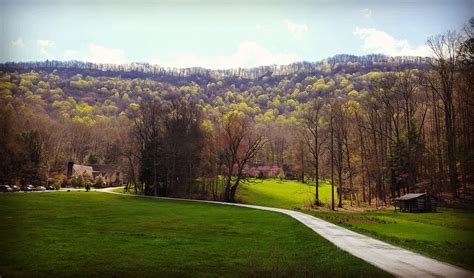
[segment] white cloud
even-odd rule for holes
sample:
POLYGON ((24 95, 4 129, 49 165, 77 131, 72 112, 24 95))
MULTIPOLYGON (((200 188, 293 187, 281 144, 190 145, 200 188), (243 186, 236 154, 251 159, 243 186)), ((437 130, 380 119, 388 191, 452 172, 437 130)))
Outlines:
POLYGON ((150 62, 159 66, 184 68, 189 67, 200 67, 212 69, 244 68, 275 64, 280 65, 284 65, 299 61, 299 57, 297 55, 290 53, 285 53, 273 52, 265 48, 254 42, 243 42, 238 47, 235 52, 227 56, 209 57, 203 57, 192 54, 181 55, 175 59, 169 59, 173 62, 167 62, 158 58, 150 62))
POLYGON ((118 64, 123 64, 128 63, 123 50, 115 48, 109 48, 93 44, 89 44, 89 49, 90 55, 84 56, 81 59, 86 62, 101 63, 118 64))
POLYGON ((20 36, 17 40, 13 41, 11 41, 11 43, 13 46, 22 48, 25 47, 25 44, 22 38, 20 36))
POLYGON ((77 52, 78 51, 74 50, 68 49, 67 51, 66 49, 63 55, 63 56, 66 60, 70 60, 75 59, 77 52))
POLYGON ((54 42, 50 40, 37 40, 37 44, 40 48, 40 52, 45 55, 48 56, 50 56, 49 50, 55 46, 54 42))
POLYGON ((308 31, 308 28, 306 24, 299 24, 292 22, 288 20, 284 20, 284 23, 286 27, 290 32, 294 39, 299 40, 301 39, 304 34, 308 31))
POLYGON ((370 18, 372 15, 372 10, 367 8, 363 10, 364 17, 366 18, 370 18))
POLYGON ((361 28, 357 27, 353 34, 356 37, 363 40, 363 50, 367 52, 376 53, 381 53, 393 56, 431 56, 432 54, 430 48, 426 45, 420 45, 416 47, 412 47, 407 40, 402 39, 402 40, 397 39, 382 31, 378 30, 374 28, 361 28))

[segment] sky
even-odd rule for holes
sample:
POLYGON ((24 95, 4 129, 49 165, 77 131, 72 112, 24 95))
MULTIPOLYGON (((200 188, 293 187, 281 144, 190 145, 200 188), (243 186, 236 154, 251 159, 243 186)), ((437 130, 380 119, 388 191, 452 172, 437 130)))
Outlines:
POLYGON ((428 1, 370 1, 253 0, 236 1, 220 0, 170 0, 162 1, 140 0, 131 1, 117 0, 98 1, 86 0, 0 0, 0 21, 1 25, 0 62, 15 61, 74 60, 101 63, 123 64, 133 62, 143 62, 168 67, 188 67, 197 66, 214 69, 223 68, 251 67, 274 64, 281 65, 299 61, 316 61, 339 54, 363 55, 373 53, 381 53, 394 56, 403 55, 430 56, 426 41, 429 37, 453 29, 460 30, 474 14, 474 0, 428 1))

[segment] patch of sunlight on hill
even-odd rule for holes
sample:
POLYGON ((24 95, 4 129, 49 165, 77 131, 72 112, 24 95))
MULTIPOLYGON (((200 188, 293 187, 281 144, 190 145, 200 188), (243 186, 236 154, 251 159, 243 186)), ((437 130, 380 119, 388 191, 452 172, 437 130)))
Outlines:
MULTIPOLYGON (((237 191, 237 198, 239 202, 250 204, 291 209, 307 206, 315 201, 315 188, 314 183, 306 184, 296 181, 281 181, 277 179, 266 179, 264 180, 259 180, 254 183, 243 184, 237 191)), ((331 185, 321 180, 319 188, 319 193, 320 199, 324 204, 328 204, 331 199, 331 185)), ((337 195, 335 192, 335 197, 337 200, 337 195)))

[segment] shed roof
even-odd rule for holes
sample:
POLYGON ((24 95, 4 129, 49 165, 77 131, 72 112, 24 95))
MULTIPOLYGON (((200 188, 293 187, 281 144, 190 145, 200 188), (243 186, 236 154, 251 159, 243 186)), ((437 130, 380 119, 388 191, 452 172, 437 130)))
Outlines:
POLYGON ((426 195, 426 193, 411 193, 407 194, 403 196, 397 198, 394 200, 410 200, 418 198, 422 196, 426 195))

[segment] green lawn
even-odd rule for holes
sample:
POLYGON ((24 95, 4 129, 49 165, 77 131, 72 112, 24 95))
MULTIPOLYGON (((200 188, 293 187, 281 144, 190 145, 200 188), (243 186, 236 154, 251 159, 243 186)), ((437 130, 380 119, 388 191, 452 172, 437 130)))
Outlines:
MULTIPOLYGON (((237 191, 237 198, 239 202, 251 204, 255 204, 264 206, 277 207, 291 209, 304 207, 314 203, 315 197, 315 187, 314 182, 310 184, 306 184, 296 181, 281 181, 277 179, 266 179, 264 180, 259 180, 255 183, 244 184, 239 187, 237 191)), ((319 190, 319 197, 322 202, 329 205, 331 200, 331 187, 328 183, 320 181, 319 190)), ((337 195, 335 191, 335 198, 337 202, 337 195)))
POLYGON ((472 270, 474 270, 474 212, 448 209, 439 209, 438 213, 406 213, 390 211, 377 211, 365 213, 316 212, 308 212, 311 214, 347 228, 414 251, 422 254, 472 270))
POLYGON ((388 274, 337 248, 300 223, 284 215, 250 209, 193 202, 162 200, 115 195, 96 192, 56 192, 54 193, 0 194, 0 276, 5 277, 21 276, 26 277, 46 276, 51 277, 73 276, 77 277, 118 276, 122 277, 153 276, 251 276, 255 277, 266 276, 351 276, 387 276, 388 274))
MULTIPOLYGON (((314 198, 314 187, 294 181, 281 181, 269 179, 260 184, 250 184, 238 189, 239 200, 244 203, 292 209, 303 208, 302 212, 308 213, 353 230, 413 251, 472 270, 474 270, 474 211, 440 209, 438 213, 396 213, 392 210, 361 213, 347 212, 317 212, 304 210, 305 205, 309 204, 314 198)), ((320 191, 321 200, 327 204, 330 203, 331 189, 329 184, 325 184, 320 191)))

